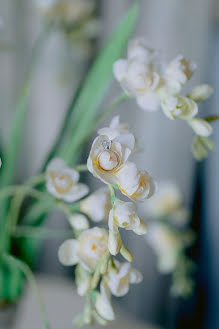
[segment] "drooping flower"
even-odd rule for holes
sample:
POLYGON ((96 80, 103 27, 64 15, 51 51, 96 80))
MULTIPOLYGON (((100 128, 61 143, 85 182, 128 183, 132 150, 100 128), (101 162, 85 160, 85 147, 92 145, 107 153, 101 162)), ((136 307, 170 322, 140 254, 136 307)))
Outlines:
POLYGON ((193 118, 198 112, 198 107, 196 103, 191 99, 187 97, 179 96, 170 96, 168 97, 163 99, 161 103, 162 108, 164 113, 169 119, 174 120, 178 117, 182 119, 189 120, 193 118))
POLYGON ((110 192, 107 186, 99 189, 86 198, 81 201, 80 204, 80 210, 91 218, 94 222, 99 222, 103 220, 107 220, 109 215, 109 212, 111 208, 111 199, 110 192))
POLYGON ((141 218, 137 215, 136 210, 137 212, 137 208, 135 204, 131 202, 125 202, 118 199, 116 199, 113 207, 110 211, 109 216, 109 229, 112 231, 116 230, 116 232, 118 228, 122 228, 127 230, 131 230, 136 233, 136 234, 141 235, 146 233, 146 225, 141 218))
POLYGON ((164 75, 168 85, 169 89, 170 90, 172 94, 176 94, 180 92, 182 85, 184 85, 187 81, 191 79, 192 75, 196 68, 196 65, 187 60, 184 56, 180 55, 178 55, 168 66, 165 71, 164 75))
POLYGON ((107 245, 108 243, 108 237, 107 232, 103 229, 96 227, 85 231, 79 236, 77 240, 73 239, 66 240, 59 248, 58 256, 60 261, 63 265, 69 266, 74 265, 78 263, 86 270, 90 272, 94 272, 99 261, 103 258, 106 253, 108 249, 107 245))
POLYGON ((117 255, 122 247, 122 242, 119 231, 119 227, 127 230, 131 230, 137 234, 141 235, 146 233, 146 225, 140 217, 136 213, 136 205, 131 202, 124 202, 120 200, 116 199, 115 200, 113 207, 110 211, 108 224, 109 226, 109 235, 108 246, 109 250, 112 255, 117 255))
POLYGON ((121 264, 118 260, 114 260, 114 266, 112 266, 107 274, 104 278, 103 282, 101 284, 105 283, 108 287, 111 293, 115 296, 119 297, 123 296, 127 294, 129 290, 130 284, 136 284, 140 283, 143 279, 143 278, 142 274, 130 265, 131 264, 126 262, 121 264))
POLYGON ((135 142, 134 136, 130 133, 121 135, 111 140, 106 136, 100 136, 95 139, 92 146, 87 163, 88 169, 95 177, 97 177, 107 184, 117 184, 121 191, 130 198, 137 201, 142 201, 151 196, 154 192, 154 184, 150 176, 145 172, 138 171, 135 164, 127 161, 133 150, 135 142))
POLYGON ((62 159, 54 158, 56 159, 51 160, 47 167, 46 172, 46 185, 48 192, 52 194, 55 198, 63 200, 67 202, 73 202, 80 199, 86 195, 89 191, 88 187, 84 184, 78 183, 79 179, 79 173, 75 170, 67 167, 65 163, 62 159))
POLYGON ((131 162, 127 162, 121 169, 117 174, 118 180, 117 184, 120 189, 124 195, 125 195, 131 199, 138 202, 142 202, 154 195, 154 194, 156 190, 156 185, 152 178, 146 171, 142 171, 138 170, 135 164, 131 162))
POLYGON ((115 319, 115 316, 114 311, 111 304, 111 294, 109 289, 105 282, 102 282, 100 286, 100 293, 96 293, 96 297, 95 306, 97 313, 104 319, 108 321, 111 321, 115 319))

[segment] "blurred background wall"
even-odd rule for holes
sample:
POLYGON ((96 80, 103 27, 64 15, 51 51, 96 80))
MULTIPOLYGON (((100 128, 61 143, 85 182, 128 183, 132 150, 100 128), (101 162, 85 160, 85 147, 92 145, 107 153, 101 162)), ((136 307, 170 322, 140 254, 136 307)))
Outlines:
MULTIPOLYGON (((147 169, 157 180, 170 179, 175 181, 183 190, 187 207, 192 207, 195 200, 202 205, 202 217, 196 218, 196 229, 200 229, 199 250, 195 255, 201 267, 196 296, 187 303, 171 299, 168 294, 169 278, 158 275, 156 269, 156 259, 143 240, 134 238, 129 242, 132 250, 136 250, 135 264, 144 274, 144 283, 129 294, 122 303, 139 317, 143 318, 150 322, 158 323, 169 329, 176 327, 177 318, 181 319, 181 327, 196 328, 205 328, 216 329, 217 309, 219 305, 219 269, 217 259, 218 246, 217 237, 219 232, 218 217, 218 166, 219 158, 217 150, 211 155, 204 165, 195 165, 190 152, 191 132, 183 121, 172 122, 158 113, 143 113, 132 101, 129 110, 125 104, 119 110, 122 120, 129 123, 132 128, 138 132, 139 140, 144 147, 144 153, 137 156, 139 167, 147 169), (202 310, 203 303, 206 317, 197 321, 195 313, 202 310), (201 198, 195 198, 196 192, 204 189, 206 193, 201 193, 201 198), (199 297, 203 301, 207 301, 199 304, 199 297), (202 292, 201 298, 199 292, 200 288, 202 292), (205 179, 199 180, 204 175, 205 179)), ((201 82, 212 83, 217 91, 219 83, 218 79, 219 67, 218 61, 219 51, 219 5, 217 0, 141 0, 141 14, 140 14, 136 34, 146 37, 156 48, 164 50, 170 58, 174 58, 177 54, 182 53, 187 57, 193 59, 199 66, 191 85, 201 82)), ((53 140, 60 125, 71 96, 85 73, 89 61, 85 57, 82 61, 67 47, 60 33, 56 33, 50 37, 42 55, 34 77, 28 116, 24 129, 25 135, 19 168, 18 180, 28 177, 40 167, 41 162, 53 140)), ((0 77, 1 121, 1 135, 4 140, 10 124, 10 119, 13 113, 16 96, 22 84, 32 44, 40 32, 42 25, 42 20, 36 10, 33 0, 0 0, 0 15, 3 19, 4 26, 0 31, 0 39, 8 41, 11 49, 0 52, 1 73, 0 77)), ((126 0, 101 0, 98 9, 102 24, 101 34, 98 40, 98 49, 102 45, 132 1, 126 0)), ((58 263, 55 253, 61 241, 46 241, 41 255, 39 267, 42 272, 60 273, 64 270, 58 263)), ((216 92, 211 103, 201 109, 202 113, 218 113, 218 101, 216 92)), ((58 215, 48 221, 49 227, 63 227, 65 222, 58 215)), ((115 83, 107 96, 106 103, 119 92, 119 86, 115 83)), ((216 131, 214 136, 218 148, 219 135, 216 131)), ((90 184, 94 187, 95 182, 91 179, 90 184)))

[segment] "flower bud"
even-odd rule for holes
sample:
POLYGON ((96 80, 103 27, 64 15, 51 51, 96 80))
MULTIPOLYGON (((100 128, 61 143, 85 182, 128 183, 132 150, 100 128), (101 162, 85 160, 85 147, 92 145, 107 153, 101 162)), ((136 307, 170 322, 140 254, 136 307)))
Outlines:
POLYGON ((120 251, 121 254, 128 262, 132 262, 133 261, 133 257, 131 253, 125 245, 123 244, 120 251))
POLYGON ((87 219, 84 215, 80 214, 75 214, 71 216, 70 215, 69 222, 73 229, 78 230, 76 231, 81 231, 85 230, 89 228, 89 223, 87 219))
POLYGON ((210 124, 206 121, 202 119, 198 118, 194 118, 189 121, 189 123, 192 128, 197 135, 207 137, 211 135, 213 130, 210 124))
POLYGON ((115 256, 116 255, 118 254, 122 246, 122 242, 121 237, 119 231, 109 231, 108 247, 111 254, 115 256))
POLYGON ((206 84, 202 84, 204 85, 200 85, 196 87, 195 87, 189 95, 189 98, 196 102, 200 102, 205 100, 209 98, 211 95, 213 91, 212 87, 206 84))

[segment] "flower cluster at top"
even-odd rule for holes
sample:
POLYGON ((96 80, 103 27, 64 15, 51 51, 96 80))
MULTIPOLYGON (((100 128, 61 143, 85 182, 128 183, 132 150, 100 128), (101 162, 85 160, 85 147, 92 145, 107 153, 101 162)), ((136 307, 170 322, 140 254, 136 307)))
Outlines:
POLYGON ((95 192, 83 199, 89 192, 88 187, 84 184, 79 183, 79 174, 77 170, 68 168, 62 159, 53 159, 48 165, 46 175, 47 179, 47 191, 60 202, 68 218, 69 223, 73 229, 74 237, 63 242, 59 249, 58 256, 61 263, 67 266, 76 265, 76 283, 78 294, 87 298, 84 310, 75 320, 79 326, 92 323, 94 319, 101 324, 114 319, 114 312, 111 302, 111 296, 123 296, 128 293, 130 285, 142 282, 142 274, 130 265, 134 257, 122 241, 119 229, 130 230, 139 235, 146 234, 146 224, 137 214, 137 207, 132 201, 142 202, 151 197, 155 191, 155 183, 147 172, 139 170, 134 162, 130 160, 137 147, 136 137, 130 132, 127 124, 121 124, 118 115, 111 122, 109 127, 103 128, 98 131, 98 135, 92 144, 87 163, 87 167, 90 172, 108 186, 102 187, 95 192), (87 216, 95 223, 108 222, 108 230, 102 227, 90 227, 87 216), (120 191, 131 200, 129 202, 120 200, 116 195, 115 190, 120 191), (77 213, 72 213, 71 209, 68 204, 77 201, 77 213), (120 253, 127 262, 119 261, 114 257, 120 253))
POLYGON ((186 96, 182 96, 182 88, 191 78, 196 68, 196 65, 187 60, 184 56, 180 55, 169 63, 165 63, 159 56, 158 52, 151 48, 144 39, 135 39, 129 43, 128 50, 127 59, 120 59, 114 63, 114 75, 125 92, 130 96, 136 98, 137 103, 140 108, 146 111, 155 111, 161 108, 166 116, 171 120, 175 120, 178 118, 185 120, 191 127, 195 133, 195 137, 192 146, 192 151, 194 156, 197 160, 201 160, 207 156, 208 150, 213 150, 214 146, 208 138, 212 133, 213 129, 209 122, 208 118, 202 119, 198 117, 198 103, 207 99, 212 93, 212 88, 206 84, 197 86, 186 96))
POLYGON ((186 249, 194 243, 195 237, 195 233, 187 227, 189 220, 190 214, 183 206, 183 196, 177 185, 171 182, 166 181, 159 183, 159 189, 155 196, 143 206, 145 215, 151 219, 148 224, 148 233, 146 237, 146 241, 151 247, 158 258, 158 270, 164 274, 172 274, 171 295, 186 297, 192 294, 194 286, 194 282, 191 276, 196 266, 186 253, 186 249))
POLYGON ((99 20, 95 16, 95 0, 35 0, 37 6, 40 12, 49 23, 54 25, 62 29, 65 33, 71 43, 76 43, 79 48, 82 55, 90 55, 92 48, 90 41, 95 38, 96 38, 99 33, 100 29, 100 24, 99 20))

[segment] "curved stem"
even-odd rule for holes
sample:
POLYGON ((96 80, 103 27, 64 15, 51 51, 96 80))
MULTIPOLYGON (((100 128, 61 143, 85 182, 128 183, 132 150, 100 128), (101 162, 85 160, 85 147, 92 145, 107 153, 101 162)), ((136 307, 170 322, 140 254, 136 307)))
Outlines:
POLYGON ((43 327, 45 329, 49 329, 50 327, 48 321, 47 316, 43 302, 39 291, 35 277, 28 265, 19 259, 13 256, 8 254, 4 254, 3 257, 4 260, 8 263, 14 264, 17 267, 23 272, 29 282, 35 296, 37 303, 38 303, 42 319, 43 327))
POLYGON ((55 239, 60 238, 60 239, 67 238, 72 236, 72 230, 52 230, 44 228, 32 227, 26 226, 22 226, 18 225, 20 226, 14 228, 12 232, 13 237, 17 238, 24 237, 40 239, 44 239, 53 238, 55 239))
POLYGON ((112 207, 114 205, 115 199, 116 197, 114 189, 112 185, 110 184, 108 184, 108 187, 110 191, 111 195, 111 201, 112 207))
POLYGON ((95 127, 101 122, 103 118, 107 116, 108 114, 112 112, 121 104, 126 100, 130 98, 127 94, 123 93, 117 97, 106 109, 97 116, 96 121, 95 127))
POLYGON ((75 170, 81 172, 88 171, 87 164, 82 164, 77 166, 74 168, 75 170))

